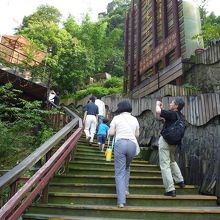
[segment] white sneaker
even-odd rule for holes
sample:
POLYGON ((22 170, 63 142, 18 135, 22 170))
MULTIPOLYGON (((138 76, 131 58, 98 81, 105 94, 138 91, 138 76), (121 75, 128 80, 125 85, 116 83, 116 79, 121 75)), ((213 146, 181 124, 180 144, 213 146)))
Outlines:
POLYGON ((125 191, 125 194, 128 195, 130 194, 129 191, 125 191))
POLYGON ((118 208, 124 208, 124 204, 120 204, 119 203, 118 208))

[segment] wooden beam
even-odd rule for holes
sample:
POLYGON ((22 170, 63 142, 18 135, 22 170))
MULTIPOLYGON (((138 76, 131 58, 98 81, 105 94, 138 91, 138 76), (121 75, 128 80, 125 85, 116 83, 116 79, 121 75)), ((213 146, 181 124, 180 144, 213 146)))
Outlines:
POLYGON ((141 47, 142 35, 141 37, 142 33, 142 0, 138 0, 138 43, 137 48, 138 46, 137 51, 137 59, 136 76, 136 87, 140 82, 140 68, 141 52, 141 47))
MULTIPOLYGON (((162 0, 162 26, 163 36, 163 40, 164 42, 167 37, 168 35, 168 24, 167 9, 167 0, 162 0)), ((163 67, 166 67, 168 64, 168 60, 166 55, 165 55, 162 60, 163 64, 163 67)))
MULTIPOLYGON (((152 2, 152 33, 153 37, 152 35, 153 39, 152 44, 154 50, 156 48, 158 43, 157 38, 157 2, 158 1, 154 0, 152 2)), ((157 71, 157 66, 155 63, 153 66, 153 73, 156 74, 158 70, 157 71)))
POLYGON ((176 38, 177 44, 175 51, 175 57, 177 60, 180 56, 181 58, 181 49, 180 34, 179 21, 179 17, 178 2, 177 0, 172 0, 173 12, 173 18, 174 26, 174 30, 176 34, 176 38))
POLYGON ((134 17, 135 13, 134 12, 134 0, 132 2, 131 13, 129 14, 131 14, 130 18, 131 22, 130 25, 131 23, 130 41, 130 71, 129 88, 131 92, 134 86, 134 27, 135 29, 134 24, 134 19, 135 21, 134 17))
POLYGON ((124 92, 127 93, 127 85, 129 69, 128 70, 129 60, 128 54, 129 40, 129 13, 127 13, 127 15, 125 19, 125 32, 124 36, 125 40, 125 57, 124 55, 125 60, 124 75, 124 92))

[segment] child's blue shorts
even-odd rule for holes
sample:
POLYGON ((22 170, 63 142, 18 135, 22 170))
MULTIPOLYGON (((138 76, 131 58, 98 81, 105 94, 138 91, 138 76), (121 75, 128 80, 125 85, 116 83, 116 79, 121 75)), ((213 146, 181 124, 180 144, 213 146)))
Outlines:
POLYGON ((106 139, 106 135, 97 134, 99 135, 97 135, 98 143, 105 144, 106 139))

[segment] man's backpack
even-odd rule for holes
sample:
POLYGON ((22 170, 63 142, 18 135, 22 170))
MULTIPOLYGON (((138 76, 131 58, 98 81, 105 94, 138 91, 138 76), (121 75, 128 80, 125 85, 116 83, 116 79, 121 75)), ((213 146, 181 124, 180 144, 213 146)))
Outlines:
POLYGON ((177 112, 176 111, 177 119, 173 124, 172 124, 168 127, 162 130, 161 134, 167 143, 171 145, 176 145, 180 143, 181 143, 181 139, 183 138, 185 130, 185 127, 183 119, 181 118, 177 112))

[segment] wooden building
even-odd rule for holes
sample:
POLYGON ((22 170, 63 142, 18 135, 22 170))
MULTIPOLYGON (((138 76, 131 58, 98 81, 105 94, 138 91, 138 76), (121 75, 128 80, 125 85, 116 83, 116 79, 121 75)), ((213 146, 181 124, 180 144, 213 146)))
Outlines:
POLYGON ((11 83, 15 89, 21 90, 23 92, 21 97, 27 100, 33 100, 46 101, 47 99, 47 94, 48 90, 46 86, 40 83, 37 83, 31 80, 26 79, 23 75, 18 74, 13 70, 9 68, 0 66, 0 86, 4 85, 7 83, 11 83))
POLYGON ((47 98, 47 87, 40 81, 32 77, 32 73, 28 70, 24 71, 20 71, 17 64, 27 64, 27 66, 34 66, 39 65, 46 55, 46 53, 36 48, 32 48, 31 42, 22 36, 18 35, 14 35, 10 36, 9 35, 5 35, 1 37, 0 48, 0 58, 3 62, 4 59, 7 63, 13 64, 15 66, 12 68, 7 67, 0 62, 0 85, 3 85, 7 83, 12 83, 13 87, 23 91, 22 97, 29 100, 40 100, 45 101, 47 98))
POLYGON ((183 61, 189 58, 194 52, 196 48, 203 46, 202 41, 192 40, 192 36, 193 36, 199 33, 201 28, 199 10, 191 0, 132 0, 130 11, 129 11, 126 18, 125 39, 125 60, 124 91, 132 97, 134 98, 146 96, 156 91, 169 83, 176 85, 181 85, 184 71, 183 65, 183 61))
POLYGON ((32 66, 38 65, 43 60, 46 55, 46 53, 45 52, 33 47, 33 46, 30 41, 22 36, 18 35, 11 35, 13 36, 7 35, 5 35, 1 37, 0 48, 0 57, 10 63, 16 64, 20 64, 23 62, 25 62, 32 66))

